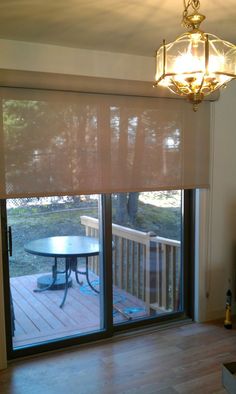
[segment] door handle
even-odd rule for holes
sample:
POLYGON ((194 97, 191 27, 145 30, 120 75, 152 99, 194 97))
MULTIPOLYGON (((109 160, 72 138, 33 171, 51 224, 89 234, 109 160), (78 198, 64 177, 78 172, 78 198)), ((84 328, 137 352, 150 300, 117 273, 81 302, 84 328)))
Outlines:
POLYGON ((10 225, 8 228, 8 243, 9 247, 8 248, 9 256, 12 257, 12 230, 10 225))

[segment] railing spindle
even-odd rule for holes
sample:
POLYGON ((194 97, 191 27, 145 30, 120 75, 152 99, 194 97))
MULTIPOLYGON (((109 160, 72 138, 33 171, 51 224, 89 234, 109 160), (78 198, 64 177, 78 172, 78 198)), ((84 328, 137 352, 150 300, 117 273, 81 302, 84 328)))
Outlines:
POLYGON ((173 281, 173 285, 172 283, 173 290, 172 295, 173 293, 173 304, 172 306, 174 311, 176 311, 177 308, 176 301, 177 298, 176 297, 177 286, 176 279, 176 248, 172 247, 172 251, 173 267, 173 277, 172 275, 173 281))
POLYGON ((124 245, 124 238, 120 238, 119 247, 119 253, 120 257, 119 262, 120 263, 118 267, 119 271, 119 284, 118 282, 119 287, 123 289, 123 263, 124 255, 123 251, 124 245), (121 263, 122 261, 122 265, 121 263))
POLYGON ((134 270, 135 254, 135 242, 131 241, 132 243, 131 242, 132 247, 131 258, 131 294, 134 294, 134 270))
POLYGON ((174 310, 174 306, 175 290, 174 271, 174 263, 173 246, 170 245, 169 248, 169 271, 168 280, 169 298, 169 302, 168 309, 170 309, 174 310))
POLYGON ((138 244, 137 253, 136 269, 137 273, 136 288, 136 295, 139 299, 140 288, 139 290, 140 280, 140 264, 139 264, 141 256, 141 244, 138 244))
POLYGON ((163 306, 166 310, 167 300, 167 287, 166 289, 167 281, 167 258, 166 249, 166 245, 162 244, 162 265, 161 269, 162 281, 162 308, 163 306))

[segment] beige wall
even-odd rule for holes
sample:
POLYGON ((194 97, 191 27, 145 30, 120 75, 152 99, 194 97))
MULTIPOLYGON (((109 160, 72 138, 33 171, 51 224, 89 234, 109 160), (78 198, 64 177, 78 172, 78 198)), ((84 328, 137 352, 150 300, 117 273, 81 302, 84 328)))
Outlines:
MULTIPOLYGON (((235 284, 234 268, 236 257, 236 182, 234 178, 236 165, 236 132, 235 128, 236 120, 235 102, 236 98, 236 83, 223 93, 219 102, 212 104, 213 109, 212 116, 212 184, 210 192, 204 191, 199 194, 200 208, 199 216, 200 218, 197 239, 200 243, 200 249, 197 247, 197 257, 199 264, 196 269, 199 279, 197 286, 196 315, 197 319, 204 320, 220 316, 224 313, 225 298, 229 277, 235 284), (209 297, 205 298, 208 291, 209 297)), ((6 69, 51 72, 123 79, 130 79, 144 81, 153 81, 154 59, 146 57, 84 50, 78 50, 53 46, 3 40, 0 40, 0 68, 6 69)), ((5 349, 2 292, 2 271, 0 266, 0 368, 6 367, 6 354, 5 349)))

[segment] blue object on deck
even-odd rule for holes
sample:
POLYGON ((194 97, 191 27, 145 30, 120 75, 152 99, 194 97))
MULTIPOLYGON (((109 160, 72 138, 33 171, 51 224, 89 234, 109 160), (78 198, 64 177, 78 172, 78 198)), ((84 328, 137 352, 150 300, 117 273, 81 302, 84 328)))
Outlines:
POLYGON ((146 312, 146 309, 143 307, 125 307, 124 310, 125 313, 128 314, 133 314, 142 312, 146 312))
MULTIPOLYGON (((88 284, 80 286, 80 292, 81 292, 86 295, 98 296, 96 295, 99 293, 94 292, 88 284)), ((99 288, 99 280, 97 279, 92 281, 91 282, 91 283, 94 288, 97 287, 99 288)))
MULTIPOLYGON (((113 293, 113 304, 121 303, 125 301, 126 301, 126 296, 124 295, 119 294, 118 290, 113 293)), ((88 284, 80 286, 80 290, 83 294, 96 296, 98 294, 94 293, 94 292, 88 284)), ((91 281, 91 283, 93 286, 94 287, 98 287, 99 289, 99 279, 94 279, 96 280, 91 281)))

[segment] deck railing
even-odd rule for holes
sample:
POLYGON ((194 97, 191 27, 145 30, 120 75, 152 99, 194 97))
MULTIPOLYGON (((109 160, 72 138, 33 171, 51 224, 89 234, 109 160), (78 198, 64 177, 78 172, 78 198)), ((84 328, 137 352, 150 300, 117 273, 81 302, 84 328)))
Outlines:
MULTIPOLYGON (((156 310, 173 311, 179 310, 180 304, 180 294, 181 288, 180 284, 181 272, 181 242, 156 236, 151 233, 136 230, 115 224, 112 224, 113 247, 113 284, 146 302, 146 306, 156 310)), ((81 222, 85 227, 86 235, 91 236, 98 237, 99 228, 98 219, 87 216, 81 216, 81 222)), ((98 261, 98 257, 93 257, 90 263, 90 269, 97 274, 99 274, 98 261)))

